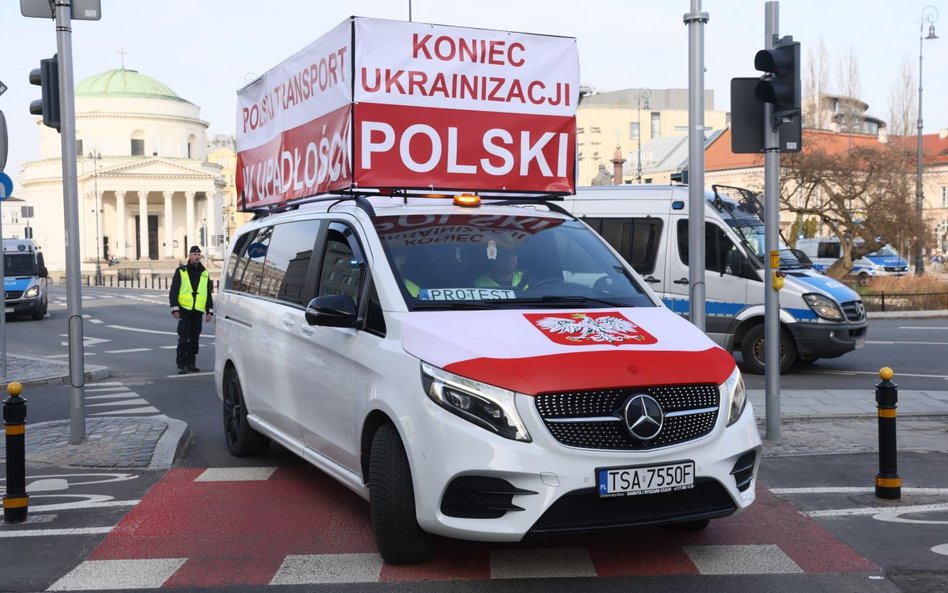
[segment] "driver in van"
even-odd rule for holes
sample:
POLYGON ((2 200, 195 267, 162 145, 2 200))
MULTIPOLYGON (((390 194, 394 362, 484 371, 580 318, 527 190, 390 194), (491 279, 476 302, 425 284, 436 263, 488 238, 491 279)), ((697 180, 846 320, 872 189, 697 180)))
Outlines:
POLYGON ((487 256, 491 263, 491 270, 474 281, 475 286, 485 288, 509 288, 523 290, 528 288, 524 273, 518 269, 518 257, 516 249, 512 247, 497 246, 494 241, 489 241, 487 249, 487 256))
POLYGON ((394 248, 392 253, 396 268, 403 284, 406 289, 412 297, 417 298, 420 292, 420 286, 405 276, 404 265, 407 260, 406 250, 403 248, 394 248))

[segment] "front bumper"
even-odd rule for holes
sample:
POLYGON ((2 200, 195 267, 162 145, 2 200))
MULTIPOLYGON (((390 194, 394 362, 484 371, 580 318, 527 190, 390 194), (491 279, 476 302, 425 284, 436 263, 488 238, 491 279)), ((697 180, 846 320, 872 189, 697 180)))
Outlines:
POLYGON ((424 420, 405 439, 412 460, 418 522, 427 531, 444 536, 477 541, 519 541, 527 537, 566 532, 587 532, 638 525, 681 522, 729 515, 742 510, 753 502, 755 479, 762 446, 750 402, 737 423, 724 429, 725 417, 722 413, 710 435, 689 442, 650 451, 612 451, 571 448, 556 442, 544 426, 528 396, 518 395, 518 407, 534 442, 526 443, 503 439, 445 412, 433 404, 427 408, 424 420), (601 499, 596 492, 595 468, 671 463, 684 460, 695 461, 695 488, 683 491, 601 499))
POLYGON ((822 358, 835 358, 864 346, 868 323, 864 321, 860 323, 823 324, 817 323, 799 323, 789 324, 789 328, 794 338, 799 356, 804 359, 811 360, 822 358))
POLYGON ((42 301, 40 297, 34 298, 10 300, 5 300, 5 314, 34 314, 40 312, 42 301))

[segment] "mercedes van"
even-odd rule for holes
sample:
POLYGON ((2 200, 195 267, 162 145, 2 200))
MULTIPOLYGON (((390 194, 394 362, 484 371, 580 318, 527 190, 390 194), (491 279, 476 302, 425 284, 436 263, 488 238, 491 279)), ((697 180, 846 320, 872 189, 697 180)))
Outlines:
MULTIPOLYGON (((899 256, 895 249, 889 245, 885 245, 881 249, 853 260, 853 266, 850 274, 858 277, 863 283, 873 277, 890 276, 901 276, 908 273, 909 266, 907 261, 899 256)), ((838 237, 824 238, 798 238, 795 247, 801 251, 809 257, 813 264, 814 269, 824 272, 838 260, 842 257, 842 247, 838 237)))
POLYGON ((700 530, 712 519, 737 513, 753 502, 762 444, 741 374, 732 356, 664 305, 643 279, 586 225, 551 201, 496 199, 467 195, 439 198, 333 195, 265 211, 234 234, 226 256, 216 308, 215 386, 223 404, 223 430, 229 450, 236 456, 260 454, 273 440, 368 500, 376 543, 383 560, 392 563, 424 562, 434 556, 436 536, 511 543, 547 535, 676 523, 700 530))
POLYGON ((47 273, 42 252, 32 239, 3 239, 3 250, 4 266, 3 270, 5 310, 5 314, 25 314, 36 320, 42 319, 48 311, 47 273))
MULTIPOLYGON (((724 349, 740 353, 745 370, 762 375, 765 370, 764 339, 764 224, 760 217, 761 206, 754 192, 714 185, 705 195, 703 211, 705 219, 705 258, 706 332, 724 349)), ((598 232, 634 268, 671 309, 686 317, 689 311, 689 198, 687 186, 624 185, 577 188, 575 198, 567 199, 564 206, 598 232)), ((780 294, 780 372, 788 372, 796 362, 838 357, 863 346, 867 329, 866 309, 859 295, 843 284, 804 266, 786 246, 780 245, 780 266, 785 282, 780 294)))

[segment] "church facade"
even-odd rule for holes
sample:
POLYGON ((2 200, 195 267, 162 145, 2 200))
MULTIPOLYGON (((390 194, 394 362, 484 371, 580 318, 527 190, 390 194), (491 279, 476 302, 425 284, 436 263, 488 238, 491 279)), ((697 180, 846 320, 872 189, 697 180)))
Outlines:
MULTIPOLYGON (((130 262, 153 269, 169 268, 186 259, 189 245, 200 245, 209 259, 222 257, 224 246, 224 195, 227 184, 220 165, 208 161, 206 135, 208 123, 200 119, 200 108, 175 94, 167 85, 135 71, 121 68, 94 75, 75 84, 77 181, 79 201, 79 245, 83 274, 113 262, 130 262)), ((26 163, 19 177, 19 197, 34 208, 32 235, 44 250, 47 266, 52 273, 65 270, 65 231, 60 134, 38 122, 40 137, 40 159, 26 163)))

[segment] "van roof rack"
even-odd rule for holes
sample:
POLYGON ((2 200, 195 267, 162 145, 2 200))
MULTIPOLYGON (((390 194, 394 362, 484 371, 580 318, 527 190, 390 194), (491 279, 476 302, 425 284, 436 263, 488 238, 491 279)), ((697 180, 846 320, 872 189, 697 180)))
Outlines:
POLYGON ((469 193, 479 196, 483 200, 490 200, 497 205, 519 205, 530 204, 545 205, 551 210, 575 218, 567 210, 553 202, 562 200, 569 193, 547 193, 537 194, 515 193, 485 193, 474 191, 466 191, 434 192, 425 190, 409 189, 388 190, 379 189, 377 190, 345 190, 332 194, 323 194, 290 200, 286 202, 249 209, 247 212, 252 212, 254 220, 278 213, 295 210, 306 204, 322 202, 335 202, 328 207, 330 208, 337 203, 352 201, 373 219, 376 213, 367 198, 372 197, 388 197, 400 199, 406 202, 409 198, 450 199, 462 194, 469 193))

